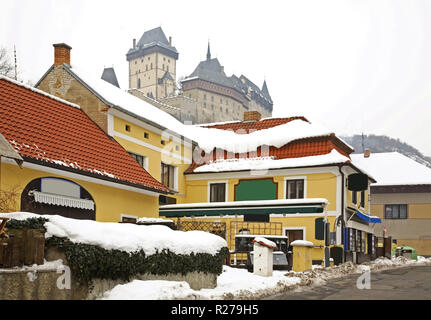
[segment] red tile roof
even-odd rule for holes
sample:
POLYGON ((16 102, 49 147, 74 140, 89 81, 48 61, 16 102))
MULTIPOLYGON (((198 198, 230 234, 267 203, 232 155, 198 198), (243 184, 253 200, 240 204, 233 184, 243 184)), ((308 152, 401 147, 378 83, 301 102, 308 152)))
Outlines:
MULTIPOLYGON (((355 151, 332 133, 331 135, 300 139, 292 141, 279 148, 273 147, 269 147, 269 153, 264 156, 270 156, 276 159, 296 158, 320 155, 328 154, 334 149, 346 157, 350 158, 349 154, 355 151)), ((210 125, 203 125, 203 127, 220 129, 225 130, 232 130, 237 133, 242 134, 247 134, 254 131, 266 129, 285 124, 294 121, 304 121, 309 122, 306 118, 299 116, 298 117, 280 118, 271 118, 258 121, 244 122, 234 122, 210 125)), ((191 166, 186 170, 186 173, 192 173, 198 167, 216 159, 216 154, 214 151, 209 154, 204 155, 199 163, 193 162, 191 166)), ((255 153, 248 153, 246 157, 251 158, 262 156, 260 146, 255 153)), ((239 158, 240 154, 231 155, 228 157, 227 153, 225 150, 223 158, 233 158, 231 157, 239 158)), ((245 157, 242 153, 240 157, 245 157)))
POLYGON ((0 131, 4 136, 26 161, 39 163, 65 170, 93 176, 102 179, 163 193, 170 191, 154 178, 131 157, 124 148, 113 139, 108 136, 77 106, 48 95, 42 91, 22 85, 4 77, 0 77, 0 131))

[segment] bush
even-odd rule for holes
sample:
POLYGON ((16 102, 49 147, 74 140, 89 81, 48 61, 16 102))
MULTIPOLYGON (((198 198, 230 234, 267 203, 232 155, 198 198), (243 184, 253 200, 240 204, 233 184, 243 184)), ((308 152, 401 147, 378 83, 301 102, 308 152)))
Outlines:
POLYGON ((215 255, 204 253, 193 253, 189 255, 176 254, 167 249, 155 253, 147 256, 143 250, 130 253, 124 251, 111 249, 109 250, 93 245, 72 242, 66 238, 52 237, 46 240, 46 244, 54 246, 64 252, 70 267, 78 282, 85 284, 96 278, 101 279, 121 280, 128 281, 134 276, 147 273, 156 275, 179 274, 185 275, 190 272, 199 272, 219 274, 222 272, 222 267, 228 253, 228 248, 223 248, 215 255))
POLYGON ((42 229, 46 232, 46 228, 44 226, 45 222, 48 222, 48 219, 40 217, 36 218, 30 218, 23 220, 19 220, 13 219, 9 220, 6 224, 6 228, 9 229, 22 229, 26 228, 31 229, 42 229))

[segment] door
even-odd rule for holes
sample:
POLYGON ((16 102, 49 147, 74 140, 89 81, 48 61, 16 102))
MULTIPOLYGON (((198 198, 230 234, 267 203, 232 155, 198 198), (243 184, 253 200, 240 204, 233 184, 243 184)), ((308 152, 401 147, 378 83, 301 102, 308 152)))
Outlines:
POLYGON ((303 230, 285 230, 285 234, 288 238, 288 240, 289 244, 296 240, 304 240, 303 230))

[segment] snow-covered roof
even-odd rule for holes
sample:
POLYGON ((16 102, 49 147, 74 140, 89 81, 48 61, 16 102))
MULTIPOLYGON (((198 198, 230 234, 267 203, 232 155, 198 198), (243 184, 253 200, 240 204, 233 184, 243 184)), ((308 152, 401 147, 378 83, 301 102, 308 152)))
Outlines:
POLYGON ((247 170, 262 170, 313 166, 345 163, 351 160, 349 158, 339 153, 337 150, 333 149, 329 154, 296 158, 274 159, 270 157, 245 158, 223 159, 200 166, 194 169, 193 173, 214 172, 238 171, 247 170))
POLYGON ((17 212, 13 213, 0 213, 0 217, 7 217, 12 219, 23 220, 30 218, 42 217, 48 219, 44 226, 47 230, 45 237, 48 238, 53 236, 60 237, 65 237, 76 243, 81 243, 99 246, 108 250, 113 249, 131 252, 142 250, 148 255, 156 254, 157 249, 160 253, 163 249, 168 249, 172 252, 177 254, 208 253, 214 255, 223 247, 227 247, 227 243, 223 238, 207 232, 199 231, 188 231, 186 232, 173 230, 166 226, 160 225, 152 225, 148 226, 124 223, 100 222, 89 220, 81 220, 68 218, 57 215, 40 215, 24 212, 17 212))
POLYGON ((213 128, 206 128, 193 126, 193 130, 200 147, 207 153, 211 152, 215 148, 220 149, 235 153, 243 153, 256 151, 258 147, 263 145, 272 146, 279 148, 292 141, 299 139, 326 136, 330 136, 333 131, 315 124, 300 120, 295 120, 284 124, 265 129, 252 132, 248 134, 242 134, 229 130, 224 130, 213 128))
POLYGON ((395 185, 408 185, 431 184, 431 169, 397 152, 390 152, 386 153, 371 153, 370 158, 366 158, 361 154, 351 154, 352 163, 356 166, 371 174, 377 181, 377 183, 371 184, 376 186, 395 185))
POLYGON ((75 66, 71 67, 63 65, 67 70, 103 100, 107 104, 113 107, 133 114, 134 115, 147 120, 155 124, 163 129, 168 129, 173 132, 189 138, 187 135, 187 127, 168 113, 145 101, 131 94, 126 91, 115 86, 90 73, 75 66))

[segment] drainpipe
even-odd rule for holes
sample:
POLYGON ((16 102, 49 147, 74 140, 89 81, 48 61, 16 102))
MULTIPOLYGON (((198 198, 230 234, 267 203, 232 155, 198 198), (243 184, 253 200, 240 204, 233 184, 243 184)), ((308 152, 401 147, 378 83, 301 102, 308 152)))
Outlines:
MULTIPOLYGON (((346 226, 345 217, 345 210, 344 205, 345 207, 344 201, 345 181, 345 176, 341 169, 344 165, 342 164, 338 166, 338 167, 341 177, 341 211, 342 209, 341 215, 336 219, 338 220, 341 216, 341 224, 342 236, 341 234, 342 244, 344 245, 344 234, 345 224, 346 226)), ((344 246, 343 247, 343 262, 344 264, 345 260, 344 246)))

